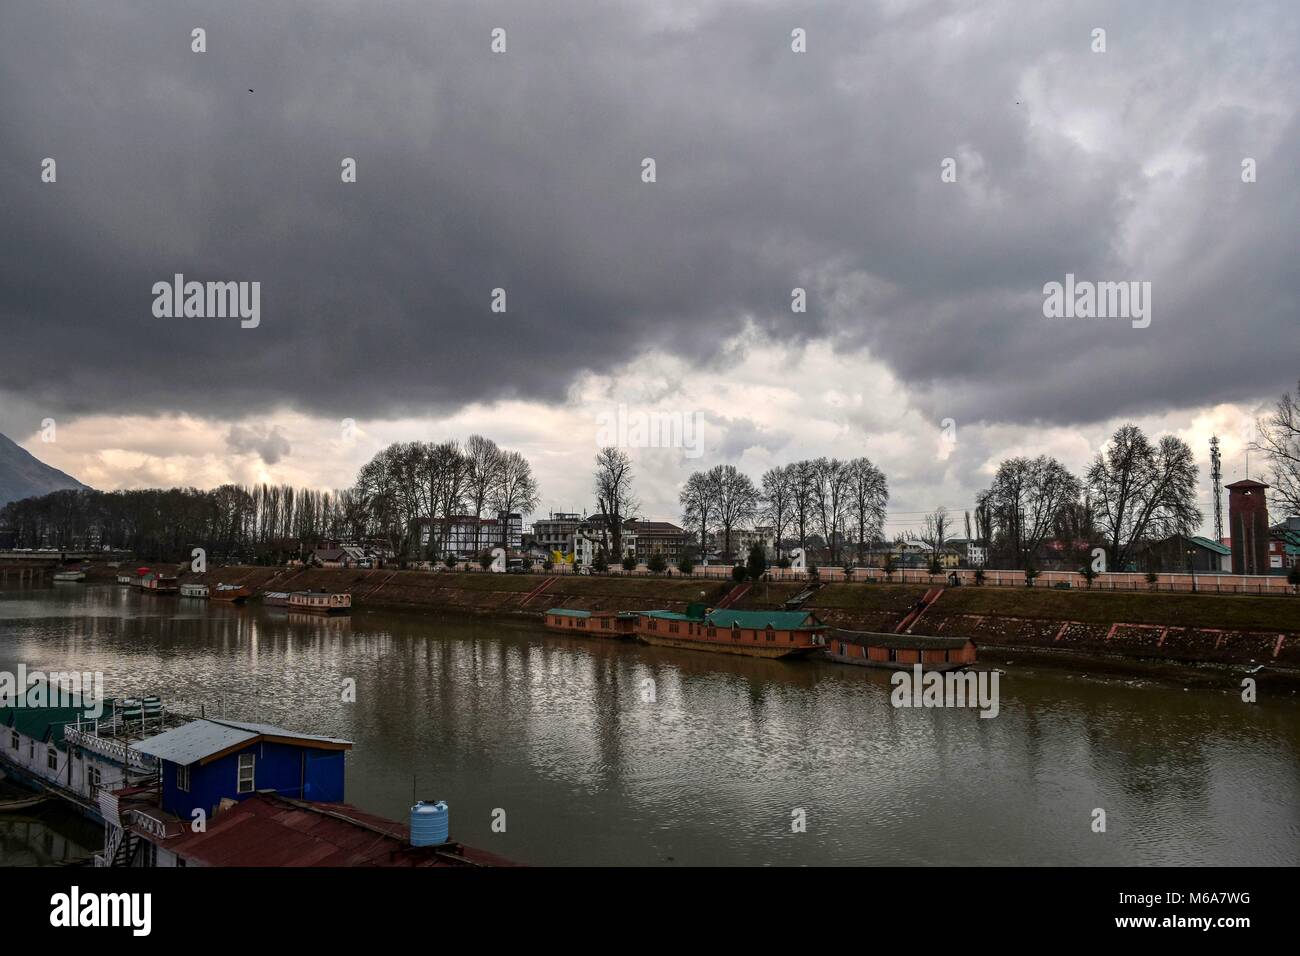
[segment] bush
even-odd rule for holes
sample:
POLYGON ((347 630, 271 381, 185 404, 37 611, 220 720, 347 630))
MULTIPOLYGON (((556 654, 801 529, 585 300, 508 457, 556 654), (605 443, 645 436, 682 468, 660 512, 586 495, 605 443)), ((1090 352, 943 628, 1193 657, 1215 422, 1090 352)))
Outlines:
POLYGON ((1146 579, 1149 585, 1154 588, 1158 581, 1158 573, 1153 570, 1147 572, 1146 579))
POLYGON ((743 582, 746 578, 748 572, 744 565, 736 565, 733 569, 732 576, 734 581, 738 583, 743 582))
POLYGON ((679 561, 677 567, 680 572, 685 575, 692 575, 695 566, 693 560, 688 556, 683 556, 679 561))
POLYGON ((667 568, 667 563, 662 554, 656 553, 649 558, 647 566, 652 573, 659 574, 663 573, 667 568))
POLYGON ((750 548, 746 564, 748 576, 754 580, 760 579, 767 570, 767 563, 765 551, 760 545, 756 544, 750 548))
POLYGON ((596 553, 591 566, 593 570, 602 573, 606 573, 609 568, 608 556, 603 549, 596 553))
POLYGON ((630 572, 635 570, 637 566, 637 560, 633 555, 629 554, 623 557, 621 565, 624 570, 630 572))
POLYGON ((444 560, 444 562, 449 569, 455 568, 457 563, 456 558, 452 555, 448 555, 444 560))
POLYGON ((1026 585, 1033 588, 1035 579, 1042 573, 1031 566, 1025 569, 1024 574, 1026 581, 1026 585))
POLYGON ((986 577, 985 570, 982 566, 975 568, 974 577, 974 581, 976 585, 983 585, 986 577))
POLYGON ((1089 588, 1092 586, 1092 582, 1099 576, 1099 572, 1093 569, 1091 562, 1080 568, 1080 573, 1085 579, 1089 588))
POLYGON ((479 556, 479 564, 483 570, 487 570, 491 567, 493 560, 491 552, 485 552, 479 556))
POLYGON ((542 561, 542 567, 544 571, 549 572, 553 570, 554 565, 554 561, 552 557, 548 556, 542 561))
POLYGON ((933 576, 943 573, 943 568, 941 562, 936 556, 932 558, 929 566, 928 573, 933 576))

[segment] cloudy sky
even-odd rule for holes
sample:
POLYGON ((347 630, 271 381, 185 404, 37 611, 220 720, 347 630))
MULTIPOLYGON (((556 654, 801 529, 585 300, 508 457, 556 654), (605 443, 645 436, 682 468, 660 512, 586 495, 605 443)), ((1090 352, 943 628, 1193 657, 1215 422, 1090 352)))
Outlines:
POLYGON ((1211 433, 1222 435, 1227 481, 1244 475, 1249 422, 1300 379, 1297 168, 1300 164, 1300 6, 1283 3, 717 2, 236 2, 4 0, 0 15, 0 429, 44 460, 101 489, 264 480, 339 488, 386 442, 486 434, 532 459, 548 510, 590 508, 590 469, 603 413, 683 415, 702 423, 702 449, 632 448, 649 515, 675 518, 677 488, 692 469, 729 461, 752 473, 806 455, 870 456, 891 478, 891 531, 915 526, 936 505, 965 510, 1003 456, 1048 452, 1080 471, 1122 421, 1185 437, 1204 458, 1211 433), (191 280, 261 282, 260 325, 242 329, 237 318, 156 318, 152 286, 179 273, 191 280), (1043 317, 1043 286, 1066 278, 1151 282, 1152 321, 1043 317), (807 289, 807 312, 791 310, 793 288, 807 289), (342 182, 343 159, 356 159, 356 183, 342 182), (206 52, 192 51, 194 27, 206 30, 206 52), (56 160, 56 182, 41 181, 44 159, 56 160), (506 52, 492 52, 493 29, 505 30, 506 52), (793 30, 805 30, 807 52, 792 51, 793 30), (496 288, 506 290, 506 312, 491 311, 496 288))

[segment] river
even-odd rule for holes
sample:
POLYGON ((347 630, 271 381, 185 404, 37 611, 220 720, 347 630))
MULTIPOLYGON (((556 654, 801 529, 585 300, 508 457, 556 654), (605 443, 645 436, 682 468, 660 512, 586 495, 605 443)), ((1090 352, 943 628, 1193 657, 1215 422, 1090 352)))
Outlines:
MULTIPOLYGON (((527 864, 732 865, 1133 865, 1300 864, 1300 703, 1292 697, 1243 704, 1235 675, 1224 673, 1224 689, 1188 689, 1150 680, 1087 676, 1011 661, 1001 677, 999 715, 989 720, 968 709, 895 709, 886 672, 816 661, 770 661, 555 635, 536 625, 361 611, 348 618, 312 618, 260 607, 238 608, 102 585, 69 584, 0 594, 0 669, 102 671, 109 697, 156 692, 166 705, 348 738, 347 801, 401 821, 414 798, 448 800, 453 838, 527 864), (1093 832, 1096 808, 1106 811, 1106 832, 1093 832), (355 703, 343 698, 355 681, 355 703)), ((74 847, 85 828, 46 821, 36 828, 43 843, 23 848, 30 821, 0 821, 0 863, 44 862, 55 851, 50 826, 74 847)))

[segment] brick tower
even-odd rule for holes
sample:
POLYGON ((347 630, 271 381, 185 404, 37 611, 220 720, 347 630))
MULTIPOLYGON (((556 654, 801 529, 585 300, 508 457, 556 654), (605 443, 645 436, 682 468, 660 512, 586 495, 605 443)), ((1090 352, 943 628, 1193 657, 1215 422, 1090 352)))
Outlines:
POLYGON ((1229 493, 1229 524, 1228 533, 1231 540, 1232 560, 1232 573, 1237 574, 1268 574, 1269 529, 1265 491, 1269 485, 1250 479, 1244 479, 1226 486, 1229 493))

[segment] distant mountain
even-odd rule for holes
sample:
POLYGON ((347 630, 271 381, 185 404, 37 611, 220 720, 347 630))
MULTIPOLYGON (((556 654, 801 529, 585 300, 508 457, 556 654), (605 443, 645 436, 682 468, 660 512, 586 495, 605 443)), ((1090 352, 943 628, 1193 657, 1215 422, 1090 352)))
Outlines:
POLYGON ((61 471, 43 463, 7 437, 0 433, 0 508, 9 502, 65 489, 86 489, 85 485, 61 471))

